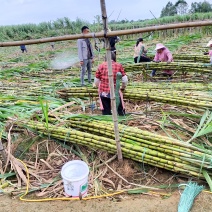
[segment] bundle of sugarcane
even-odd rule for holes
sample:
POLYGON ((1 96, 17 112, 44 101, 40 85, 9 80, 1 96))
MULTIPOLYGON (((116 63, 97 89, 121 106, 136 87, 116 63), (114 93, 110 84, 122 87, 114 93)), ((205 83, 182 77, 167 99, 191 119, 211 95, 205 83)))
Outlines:
MULTIPOLYGON (((212 175, 211 168, 212 152, 205 149, 198 148, 192 145, 178 140, 144 131, 137 128, 131 127, 125 125, 119 124, 122 151, 124 157, 165 169, 186 175, 203 178, 202 170, 206 171, 210 177, 212 175)), ((40 133, 53 138, 68 142, 75 143, 86 146, 90 148, 105 150, 114 154, 116 153, 116 143, 114 139, 114 131, 112 122, 88 120, 81 118, 72 118, 64 122, 66 127, 61 127, 55 126, 49 123, 49 124, 32 121, 25 123, 24 127, 29 127, 35 130, 35 129, 40 133)))
MULTIPOLYGON (((197 108, 201 108, 205 109, 207 108, 211 109, 212 107, 212 99, 210 93, 206 91, 196 91, 188 90, 180 91, 173 89, 162 89, 164 88, 158 89, 154 89, 154 87, 149 88, 132 86, 132 87, 129 86, 124 92, 124 99, 138 100, 153 101, 172 104, 175 105, 191 106, 197 108)), ((57 92, 60 96, 61 98, 78 97, 76 98, 91 97, 97 97, 98 95, 97 89, 93 88, 85 87, 82 87, 78 88, 69 88, 61 90, 57 92)))
POLYGON ((134 83, 130 83, 127 88, 130 89, 136 88, 143 89, 147 89, 152 90, 150 89, 172 90, 185 91, 192 90, 201 91, 199 90, 207 91, 211 91, 212 89, 212 84, 210 83, 188 83, 184 82, 172 83, 162 82, 158 83, 154 82, 132 82, 134 83))
POLYGON ((144 63, 140 63, 124 65, 125 71, 128 72, 136 71, 141 70, 176 70, 185 72, 189 72, 208 73, 212 73, 212 67, 210 64, 196 63, 189 63, 173 62, 169 63, 163 62, 155 63, 157 62, 146 62, 144 63))
POLYGON ((1 94, 19 96, 24 96, 22 95, 29 96, 41 96, 45 94, 49 94, 52 93, 53 88, 45 86, 46 87, 39 86, 19 87, 3 86, 2 88, 0 85, 0 92, 1 94), (51 88, 51 91, 48 90, 51 88))
MULTIPOLYGON (((210 59, 208 55, 192 54, 172 54, 175 61, 183 61, 181 60, 187 61, 196 62, 200 63, 198 62, 205 63, 210 63, 210 59)), ((152 59, 154 59, 154 55, 147 55, 152 59)))
POLYGON ((56 92, 61 98, 65 98, 76 97, 80 98, 87 97, 96 97, 98 96, 98 92, 96 88, 88 87, 71 87, 73 88, 68 88, 62 89, 56 92))
POLYGON ((200 108, 207 109, 205 108, 211 109, 212 107, 212 100, 211 95, 203 92, 197 91, 183 91, 157 90, 131 89, 127 89, 124 93, 124 98, 128 99, 139 100, 154 101, 158 102, 167 103, 175 105, 192 106, 190 107, 200 108))
POLYGON ((46 80, 44 85, 42 82, 35 82, 32 80, 33 81, 23 82, 14 82, 2 81, 2 83, 0 85, 0 94, 15 96, 36 96, 38 97, 46 95, 50 95, 55 94, 55 87, 59 88, 60 87, 64 87, 63 82, 62 84, 60 80, 59 84, 58 82, 51 83, 53 82, 47 83, 46 80))

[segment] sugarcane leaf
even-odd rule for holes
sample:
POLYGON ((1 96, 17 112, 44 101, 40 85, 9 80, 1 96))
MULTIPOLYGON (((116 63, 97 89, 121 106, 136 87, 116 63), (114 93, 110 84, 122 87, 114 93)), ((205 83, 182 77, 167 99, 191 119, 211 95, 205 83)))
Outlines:
POLYGON ((86 106, 83 100, 79 98, 71 98, 68 100, 74 101, 79 104, 81 105, 83 111, 85 111, 85 108, 86 106))
POLYGON ((212 113, 208 113, 210 114, 207 116, 209 116, 207 121, 205 125, 203 127, 199 133, 199 136, 207 134, 212 132, 212 113))
POLYGON ((170 111, 171 112, 167 111, 169 112, 165 111, 164 114, 172 115, 185 117, 194 118, 201 118, 201 116, 196 114, 181 113, 170 111))
POLYGON ((5 179, 9 177, 15 176, 17 174, 15 172, 11 172, 11 173, 0 174, 0 179, 5 179))
POLYGON ((212 191, 212 181, 207 171, 206 170, 202 170, 203 175, 205 178, 210 188, 211 193, 212 191))
POLYGON ((199 124, 197 129, 195 133, 192 138, 187 142, 189 142, 198 137, 204 135, 208 134, 212 132, 212 113, 208 110, 206 110, 206 111, 203 115, 200 121, 200 124, 199 124))
POLYGON ((145 188, 141 188, 143 189, 137 189, 133 190, 135 189, 129 190, 126 192, 129 194, 135 194, 148 193, 149 189, 145 188))

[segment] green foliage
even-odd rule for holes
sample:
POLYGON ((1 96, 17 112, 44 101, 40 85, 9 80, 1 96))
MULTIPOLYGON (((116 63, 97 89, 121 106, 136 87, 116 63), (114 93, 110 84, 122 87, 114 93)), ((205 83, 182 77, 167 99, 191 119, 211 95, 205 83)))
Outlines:
MULTIPOLYGON (((209 13, 198 13, 181 15, 169 16, 162 17, 157 19, 158 20, 152 19, 146 20, 134 21, 133 23, 129 22, 125 22, 124 25, 121 21, 113 24, 109 24, 110 28, 112 31, 117 30, 128 29, 145 27, 149 26, 158 25, 158 23, 167 24, 181 22, 192 21, 199 20, 203 20, 212 19, 212 12, 207 12, 209 13)), ((95 27, 93 24, 90 28, 93 29, 91 28, 95 27)))
POLYGON ((65 17, 64 18, 60 18, 54 21, 46 22, 42 22, 39 24, 26 24, 18 25, 4 26, 0 26, 0 39, 1 41, 10 40, 19 40, 34 39, 52 36, 58 36, 66 34, 71 34, 78 33, 82 32, 80 30, 83 24, 84 25, 88 25, 90 24, 86 21, 79 18, 76 19, 76 21, 71 21, 69 18, 65 17))
POLYGON ((184 45, 188 44, 193 41, 197 39, 199 39, 203 36, 200 34, 190 34, 192 35, 187 35, 179 36, 178 38, 174 39, 171 41, 167 43, 166 42, 166 46, 172 51, 175 50, 184 45))
POLYGON ((208 1, 205 1, 201 2, 193 2, 191 5, 190 13, 202 13, 211 12, 212 10, 212 3, 211 5, 208 1))
MULTIPOLYGON (((5 26, 0 26, 0 41, 19 40, 37 39, 45 37, 52 37, 64 35, 69 34, 81 33, 81 27, 84 25, 88 25, 91 29, 91 31, 99 31, 102 29, 100 16, 96 15, 98 16, 94 16, 95 20, 92 24, 82 19, 78 18, 74 21, 71 21, 68 17, 60 18, 54 21, 44 22, 39 23, 41 24, 28 24, 5 26)), ((204 13, 202 12, 207 10, 206 8, 209 8, 208 11, 211 11, 211 5, 209 7, 207 1, 205 1, 201 4, 201 8, 205 8, 205 9, 196 9, 195 5, 192 11, 196 11, 201 13, 195 13, 183 15, 177 15, 177 7, 182 4, 182 2, 176 7, 172 2, 168 2, 166 6, 161 13, 161 17, 156 20, 154 19, 134 21, 123 20, 117 21, 113 20, 109 22, 109 26, 112 31, 117 30, 137 28, 150 26, 154 25, 158 25, 158 23, 168 24, 171 23, 200 20, 212 19, 212 12, 204 13)), ((179 13, 182 14, 182 12, 179 13)))
POLYGON ((173 3, 169 1, 166 6, 162 9, 160 17, 169 16, 173 16, 177 14, 177 10, 175 6, 174 4, 173 6, 173 3))

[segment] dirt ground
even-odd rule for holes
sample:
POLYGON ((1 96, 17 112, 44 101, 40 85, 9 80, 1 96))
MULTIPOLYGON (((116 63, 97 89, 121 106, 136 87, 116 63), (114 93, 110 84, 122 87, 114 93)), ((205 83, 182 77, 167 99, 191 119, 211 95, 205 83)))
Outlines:
MULTIPOLYGON (((43 212, 49 211, 53 212, 57 212, 61 211, 66 212, 88 212, 86 211, 93 212, 107 212, 111 211, 118 212, 135 212, 139 211, 146 212, 175 212, 177 211, 180 195, 178 192, 174 192, 170 197, 166 199, 162 199, 161 197, 145 195, 123 195, 119 196, 119 199, 115 198, 111 199, 103 199, 83 201, 75 201, 71 202, 65 201, 41 202, 23 202, 17 199, 12 199, 7 196, 0 196, 0 212, 32 212, 36 211, 43 212)), ((191 212, 208 212, 212 211, 212 194, 202 192, 195 200, 194 204, 192 208, 191 212)), ((189 200, 185 203, 189 203, 189 200)))

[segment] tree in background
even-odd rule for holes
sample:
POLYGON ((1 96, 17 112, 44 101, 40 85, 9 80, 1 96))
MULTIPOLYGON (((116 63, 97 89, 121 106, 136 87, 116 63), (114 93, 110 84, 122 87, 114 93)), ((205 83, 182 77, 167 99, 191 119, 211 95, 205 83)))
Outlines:
POLYGON ((175 6, 174 4, 173 6, 173 3, 169 1, 166 6, 162 9, 160 17, 169 16, 173 16, 177 14, 177 10, 175 6))
POLYGON ((188 9, 188 5, 186 1, 182 0, 178 0, 175 4, 175 5, 177 12, 178 15, 182 15, 186 14, 188 9))
POLYGON ((102 22, 102 19, 100 15, 98 15, 94 16, 95 21, 94 19, 94 25, 96 22, 99 26, 102 22))
POLYGON ((193 2, 191 5, 190 13, 195 13, 199 12, 200 13, 207 12, 211 12, 212 10, 212 4, 211 4, 207 1, 203 1, 205 2, 193 2))

